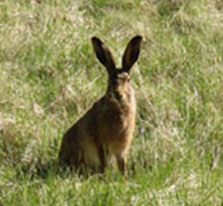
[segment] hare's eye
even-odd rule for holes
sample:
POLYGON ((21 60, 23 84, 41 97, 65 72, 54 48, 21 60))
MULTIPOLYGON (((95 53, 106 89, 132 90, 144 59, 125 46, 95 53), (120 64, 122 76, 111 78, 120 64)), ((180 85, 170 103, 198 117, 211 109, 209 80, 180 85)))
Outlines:
POLYGON ((113 85, 117 84, 117 81, 114 77, 113 79, 112 77, 111 82, 113 85))

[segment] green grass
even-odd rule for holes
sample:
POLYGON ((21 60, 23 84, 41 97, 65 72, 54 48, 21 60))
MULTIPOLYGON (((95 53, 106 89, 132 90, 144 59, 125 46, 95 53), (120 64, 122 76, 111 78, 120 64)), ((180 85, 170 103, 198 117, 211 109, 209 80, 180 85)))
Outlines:
POLYGON ((0 205, 19 205, 23 206, 38 205, 83 205, 96 206, 113 205, 124 206, 128 205, 201 206, 219 206, 223 204, 223 62, 223 3, 219 0, 117 0, 113 1, 95 0, 89 1, 65 0, 61 1, 51 0, 26 0, 22 1, 10 0, 1 0, 0 5, 0 205), (105 69, 99 64, 94 55, 90 39, 94 35, 103 39, 112 50, 118 66, 127 41, 137 34, 143 35, 142 51, 139 60, 132 70, 132 82, 136 91, 137 107, 137 122, 134 141, 129 155, 129 177, 125 183, 116 168, 109 168, 102 177, 96 175, 84 178, 60 169, 57 164, 58 152, 63 134, 105 91, 107 78, 105 69))

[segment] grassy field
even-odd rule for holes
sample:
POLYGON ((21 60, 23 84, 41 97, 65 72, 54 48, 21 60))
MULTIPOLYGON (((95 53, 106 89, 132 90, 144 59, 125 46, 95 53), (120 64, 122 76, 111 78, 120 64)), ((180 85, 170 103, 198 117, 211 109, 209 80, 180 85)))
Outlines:
POLYGON ((104 206, 156 206, 223 206, 223 2, 219 0, 88 0, 0 0, 0 206, 28 206, 32 205, 63 206, 75 205, 104 206), (125 183, 116 168, 109 168, 102 177, 95 175, 88 178, 84 178, 58 168, 57 158, 61 140, 64 133, 106 90, 107 78, 105 69, 99 64, 94 55, 90 39, 94 35, 103 39, 112 51, 118 65, 126 43, 137 33, 143 36, 142 50, 139 61, 132 70, 132 83, 136 91, 137 107, 137 125, 134 139, 129 156, 129 177, 125 183))

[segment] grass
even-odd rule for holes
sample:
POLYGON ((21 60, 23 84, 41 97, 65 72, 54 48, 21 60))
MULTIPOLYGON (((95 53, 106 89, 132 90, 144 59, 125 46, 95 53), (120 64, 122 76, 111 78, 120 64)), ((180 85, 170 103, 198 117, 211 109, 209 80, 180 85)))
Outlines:
POLYGON ((111 1, 97 0, 87 1, 65 0, 61 1, 49 0, 44 1, 38 0, 11 1, 1 0, 0 5, 0 168, 0 205, 98 205, 130 205, 170 205, 219 206, 223 204, 223 123, 223 54, 223 29, 222 0, 195 0, 191 1, 177 0, 129 0, 111 1), (125 183, 116 168, 109 168, 102 177, 96 175, 88 178, 79 177, 67 171, 61 171, 56 163, 62 135, 106 90, 106 70, 97 62, 89 39, 94 35, 102 38, 112 50, 118 66, 126 43, 136 34, 142 35, 144 39, 140 59, 132 71, 132 82, 136 91, 137 107, 137 126, 134 140, 129 156, 129 178, 125 183))

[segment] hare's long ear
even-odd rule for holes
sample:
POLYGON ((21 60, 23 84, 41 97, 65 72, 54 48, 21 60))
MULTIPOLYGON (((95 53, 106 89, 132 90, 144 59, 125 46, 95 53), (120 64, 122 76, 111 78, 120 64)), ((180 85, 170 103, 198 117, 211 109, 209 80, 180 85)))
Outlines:
POLYGON ((113 73, 112 72, 115 68, 115 64, 114 60, 110 51, 99 38, 95 37, 92 37, 91 39, 94 49, 94 50, 99 61, 106 67, 109 74, 113 73))
POLYGON ((123 55, 122 62, 122 69, 127 72, 129 72, 134 63, 136 62, 139 56, 140 50, 140 46, 142 39, 142 37, 138 35, 131 39, 131 40, 128 44, 123 55))

